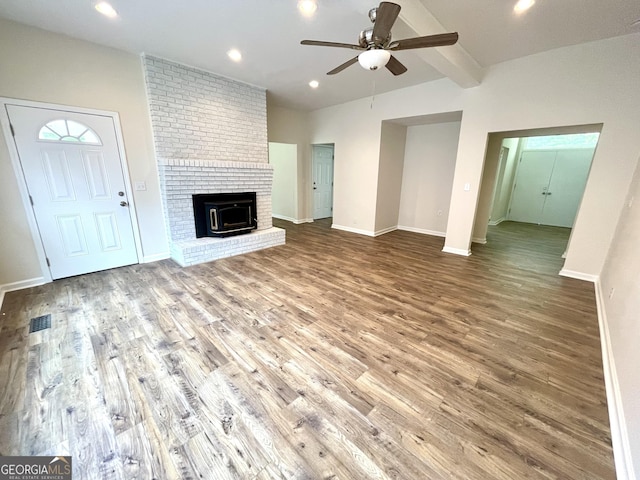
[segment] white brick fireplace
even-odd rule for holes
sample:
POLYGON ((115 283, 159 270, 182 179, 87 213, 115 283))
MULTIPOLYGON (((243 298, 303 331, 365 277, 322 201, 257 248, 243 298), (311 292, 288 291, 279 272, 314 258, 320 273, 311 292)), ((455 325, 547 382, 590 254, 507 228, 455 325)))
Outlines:
POLYGON ((273 172, 268 160, 266 126, 266 94, 264 90, 206 72, 145 55, 143 60, 165 217, 168 230, 171 256, 182 267, 283 244, 285 243, 285 231, 272 226, 271 193, 273 172), (256 192, 258 229, 246 234, 223 238, 196 238, 192 194, 256 192))

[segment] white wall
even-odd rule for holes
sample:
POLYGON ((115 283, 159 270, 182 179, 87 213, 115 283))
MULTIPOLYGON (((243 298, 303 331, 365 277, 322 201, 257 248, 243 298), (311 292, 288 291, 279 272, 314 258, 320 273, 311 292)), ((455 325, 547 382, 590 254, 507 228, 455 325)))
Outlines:
MULTIPOLYGON (((119 112, 131 182, 145 181, 147 191, 134 191, 134 197, 144 257, 149 260, 167 256, 168 251, 159 192, 158 174, 154 159, 150 125, 140 58, 130 54, 0 19, 0 95, 7 97, 119 112)), ((5 227, 0 230, 0 287, 39 278, 42 274, 37 262, 34 243, 31 237, 5 140, 0 137, 0 216, 5 227)))
MULTIPOLYGON (((0 271, 0 303, 2 299, 2 289, 16 289, 22 286, 42 281, 42 275, 36 254, 35 247, 22 203, 20 201, 20 193, 13 168, 10 160, 4 136, 0 134, 0 217, 6 228, 0 229, 0 271)), ((2 35, 0 31, 0 42, 2 35)))
POLYGON ((298 154, 297 152, 298 148, 296 144, 290 144, 269 142, 269 162, 273 167, 272 202, 272 213, 274 217, 296 222, 298 221, 298 154))
MULTIPOLYGON (((375 227, 381 125, 381 121, 417 116, 422 114, 460 111, 465 92, 448 80, 442 80, 386 94, 377 95, 373 103, 369 97, 351 102, 311 112, 310 119, 311 143, 335 143, 334 191, 334 224, 347 228, 360 230, 373 234, 375 227)), ((363 74, 380 75, 389 73, 382 71, 376 72, 363 72, 363 74)))
POLYGON ((308 113, 274 106, 267 103, 267 125, 269 142, 287 143, 297 145, 297 154, 298 190, 297 194, 298 202, 296 220, 300 222, 313 221, 313 198, 311 186, 311 145, 309 129, 308 113))
POLYGON ((577 218, 564 268, 567 273, 575 272, 585 276, 598 276, 615 227, 616 215, 620 210, 640 146, 640 138, 637 134, 640 123, 640 91, 637 87, 640 76, 640 35, 636 34, 561 49, 504 63, 488 70, 482 85, 478 87, 465 106, 451 210, 464 213, 450 217, 447 244, 464 248, 469 231, 475 199, 461 189, 466 180, 477 186, 482 170, 482 158, 488 131, 519 130, 550 126, 592 124, 604 124, 580 211, 577 218))
MULTIPOLYGON (((628 458, 636 474, 640 474, 640 305, 640 254, 638 250, 640 243, 640 160, 638 162, 631 186, 626 197, 615 235, 608 253, 600 279, 601 287, 599 296, 604 312, 605 327, 608 331, 610 343, 610 359, 615 367, 614 374, 619 385, 619 395, 617 405, 609 404, 610 408, 617 407, 628 434, 628 458), (614 288, 613 296, 609 295, 614 288)), ((617 465, 621 459, 616 458, 617 465)))
POLYGON ((406 144, 399 217, 398 222, 399 228, 435 235, 444 236, 447 223, 460 129, 460 122, 443 123, 412 126, 407 128, 406 144))
POLYGON ((385 232, 396 229, 398 222, 405 152, 407 126, 388 122, 383 122, 381 128, 380 157, 378 178, 375 233, 385 232))
POLYGON ((449 250, 463 253, 469 250, 489 133, 571 125, 604 124, 580 211, 577 218, 565 265, 566 272, 594 276, 599 275, 615 227, 616 215, 620 210, 640 146, 640 91, 637 87, 640 76, 640 33, 561 49, 507 62, 487 69, 481 86, 465 90, 444 79, 376 96, 373 106, 367 98, 315 111, 310 114, 311 143, 335 143, 336 152, 334 208, 334 223, 369 231, 374 231, 381 121, 385 120, 455 111, 463 111, 445 245, 449 250), (470 183, 470 191, 463 191, 464 183, 470 183))

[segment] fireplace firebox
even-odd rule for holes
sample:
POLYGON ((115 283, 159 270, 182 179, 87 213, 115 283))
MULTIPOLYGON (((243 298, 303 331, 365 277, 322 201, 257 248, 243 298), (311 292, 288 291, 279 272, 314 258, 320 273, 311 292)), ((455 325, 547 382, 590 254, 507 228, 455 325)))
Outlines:
POLYGON ((196 238, 207 237, 224 237, 248 233, 257 228, 256 192, 241 193, 199 194, 193 195, 193 203, 196 233, 196 238))

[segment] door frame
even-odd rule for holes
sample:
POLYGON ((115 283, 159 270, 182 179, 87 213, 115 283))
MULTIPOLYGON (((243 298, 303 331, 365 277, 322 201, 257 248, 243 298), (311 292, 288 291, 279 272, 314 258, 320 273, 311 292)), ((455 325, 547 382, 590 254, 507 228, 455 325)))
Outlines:
POLYGON ((30 231, 36 251, 42 275, 43 283, 53 282, 50 270, 47 264, 45 250, 41 238, 34 211, 30 202, 27 186, 17 148, 11 130, 10 121, 6 105, 14 105, 27 107, 60 110, 74 113, 105 116, 111 118, 114 124, 115 136, 123 174, 125 190, 130 208, 130 215, 138 263, 140 263, 143 256, 142 246, 131 180, 129 173, 129 168, 125 150, 119 115, 117 112, 57 104, 16 99, 5 97, 0 97, 0 122, 8 150, 30 231))
POLYGON ((312 221, 315 221, 315 197, 314 192, 313 185, 315 170, 314 168, 315 164, 315 158, 314 151, 316 147, 328 147, 332 149, 332 181, 331 204, 331 216, 333 219, 335 201, 334 203, 335 187, 334 183, 335 177, 335 143, 319 143, 317 144, 311 144, 311 179, 310 183, 311 201, 311 217, 312 221))

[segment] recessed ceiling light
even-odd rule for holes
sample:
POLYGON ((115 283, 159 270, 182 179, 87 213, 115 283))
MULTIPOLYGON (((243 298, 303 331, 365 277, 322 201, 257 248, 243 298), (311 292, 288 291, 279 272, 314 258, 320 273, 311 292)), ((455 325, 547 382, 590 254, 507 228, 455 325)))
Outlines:
POLYGON ((297 4, 297 8, 302 14, 306 16, 310 16, 314 14, 317 9, 317 4, 315 0, 299 0, 297 4))
POLYGON ((309 82, 309 86, 312 88, 318 88, 319 84, 319 82, 315 80, 313 80, 309 82))
POLYGON ((105 1, 101 1, 103 2, 100 2, 95 5, 95 9, 100 13, 110 18, 114 18, 118 16, 118 14, 116 10, 107 2, 105 1))
POLYGON ((240 51, 236 49, 232 49, 227 52, 228 57, 234 62, 238 62, 242 60, 242 55, 240 51))
POLYGON ((530 8, 535 4, 535 0, 519 0, 514 7, 514 11, 517 13, 522 13, 524 12, 530 8))

